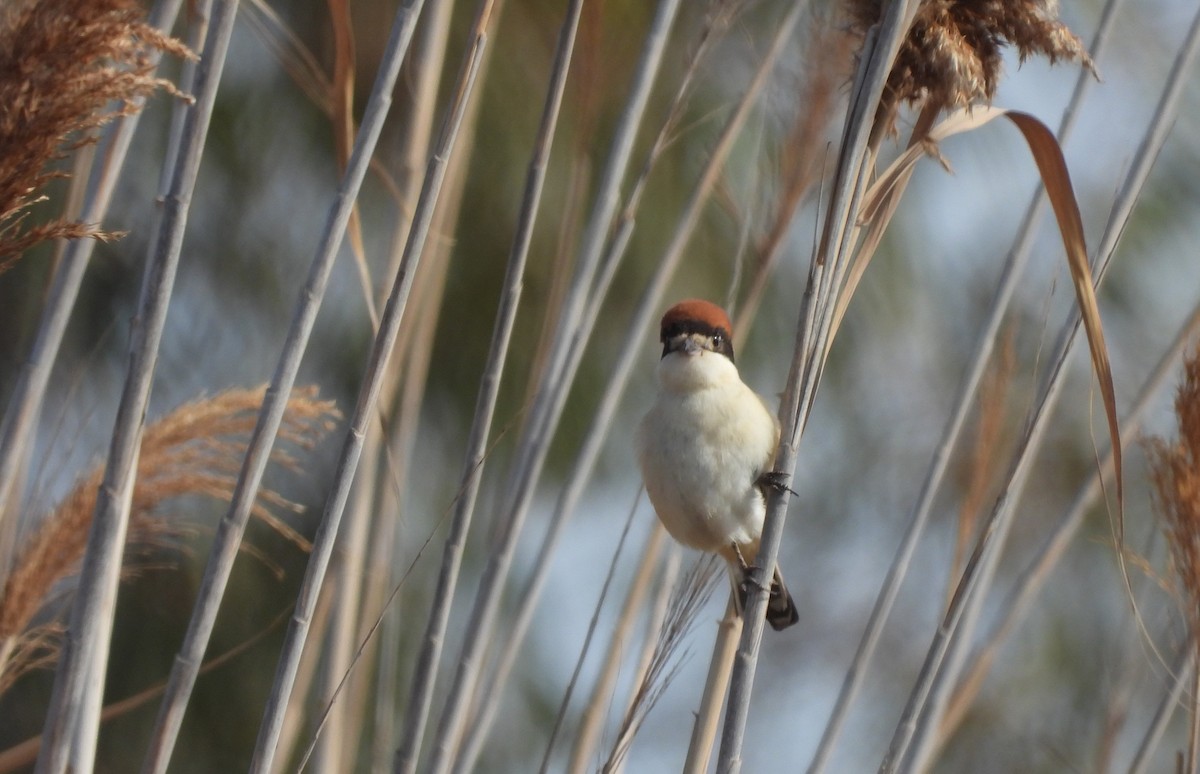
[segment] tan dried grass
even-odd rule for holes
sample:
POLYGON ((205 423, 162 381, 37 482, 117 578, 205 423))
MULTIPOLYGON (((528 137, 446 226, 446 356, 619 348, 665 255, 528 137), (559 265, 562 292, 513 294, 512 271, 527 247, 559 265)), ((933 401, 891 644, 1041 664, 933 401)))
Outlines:
MULTIPOLYGON (((228 502, 234 489, 249 433, 254 429, 265 388, 231 390, 184 405, 147 427, 144 435, 133 496, 127 545, 161 544, 164 536, 183 533, 189 528, 163 511, 165 504, 185 495, 201 495, 228 502)), ((56 586, 77 571, 84 553, 104 467, 101 462, 83 478, 25 542, 0 597, 0 694, 21 674, 53 658, 54 624, 30 627, 36 616, 47 605, 56 586)), ((318 401, 316 387, 294 389, 278 437, 306 450, 331 429, 338 412, 332 401, 318 401)), ((263 489, 253 509, 254 515, 306 551, 308 542, 282 520, 271 509, 300 510, 298 506, 277 493, 263 489)), ((298 470, 300 461, 279 446, 272 456, 276 463, 298 470)))
POLYGON ((1193 633, 1200 632, 1200 347, 1185 359, 1184 378, 1177 392, 1175 406, 1179 436, 1173 443, 1160 438, 1151 440, 1148 445, 1152 479, 1155 489, 1157 505, 1162 516, 1170 548, 1173 573, 1178 582, 1181 604, 1193 633))
POLYGON ((144 99, 159 89, 181 96, 171 83, 153 75, 158 53, 168 52, 184 58, 193 56, 184 45, 145 24, 142 10, 131 0, 15 0, 0 12, 0 273, 11 267, 25 250, 47 239, 88 237, 106 239, 116 236, 96 225, 57 219, 35 225, 28 224, 29 208, 46 197, 38 192, 54 179, 67 176, 56 164, 72 151, 95 140, 94 130, 119 116, 138 112, 144 99))
MULTIPOLYGON (((1175 410, 1178 426, 1178 438, 1172 443, 1162 439, 1152 439, 1147 445, 1156 504, 1162 516, 1170 554, 1171 574, 1177 584, 1175 591, 1186 621, 1193 646, 1200 656, 1200 346, 1184 359, 1184 378, 1176 393, 1175 410)), ((1196 671, 1192 683, 1193 693, 1190 703, 1191 717, 1189 740, 1185 753, 1181 754, 1180 771, 1197 771, 1200 754, 1200 671, 1196 671)))
MULTIPOLYGON (((1031 55, 1045 55, 1052 63, 1061 60, 1078 62, 1090 69, 1095 69, 1082 41, 1059 20, 1057 0, 924 0, 919 5, 887 81, 877 120, 892 129, 899 104, 933 104, 938 109, 961 108, 992 101, 1002 73, 1002 50, 1007 44, 1016 48, 1022 62, 1031 55)), ((881 0, 852 0, 847 6, 851 29, 862 35, 881 19, 881 0)))

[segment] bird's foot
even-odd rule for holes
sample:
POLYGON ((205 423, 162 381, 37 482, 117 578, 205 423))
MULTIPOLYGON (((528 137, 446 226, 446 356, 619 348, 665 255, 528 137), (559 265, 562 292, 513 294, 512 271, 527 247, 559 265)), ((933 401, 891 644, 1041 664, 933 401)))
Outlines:
POLYGON ((740 547, 737 543, 731 543, 731 547, 739 566, 739 568, 744 576, 749 568, 750 567, 746 561, 740 547))
POLYGON ((794 496, 798 496, 797 492, 791 488, 788 484, 791 478, 789 474, 777 471, 767 471, 760 475, 757 482, 760 487, 765 488, 769 487, 778 491, 786 491, 790 493, 794 496))
POLYGON ((776 588, 774 582, 767 587, 760 583, 755 579, 759 568, 752 565, 747 567, 740 584, 740 588, 744 596, 748 595, 752 590, 757 591, 766 590, 770 592, 776 588))

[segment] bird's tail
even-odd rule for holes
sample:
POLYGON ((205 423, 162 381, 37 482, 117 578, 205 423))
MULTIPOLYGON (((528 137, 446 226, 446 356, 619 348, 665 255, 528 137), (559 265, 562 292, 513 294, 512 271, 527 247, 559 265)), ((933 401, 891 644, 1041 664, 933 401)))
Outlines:
POLYGON ((776 567, 770 591, 766 614, 766 621, 775 631, 780 631, 798 622, 799 616, 793 600, 785 584, 779 568, 776 567))
MULTIPOLYGON (((798 622, 799 616, 793 600, 784 582, 780 569, 776 567, 770 590, 765 619, 774 630, 781 631, 798 622)), ((731 565, 731 578, 733 582, 737 616, 743 616, 749 589, 746 583, 745 572, 731 565)))

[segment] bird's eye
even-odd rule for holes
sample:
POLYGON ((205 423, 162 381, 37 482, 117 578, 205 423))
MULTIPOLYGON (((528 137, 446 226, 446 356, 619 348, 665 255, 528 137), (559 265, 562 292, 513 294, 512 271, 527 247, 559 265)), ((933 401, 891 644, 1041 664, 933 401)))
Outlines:
POLYGON ((723 337, 720 333, 712 335, 711 340, 713 345, 715 349, 719 349, 723 341, 723 337))

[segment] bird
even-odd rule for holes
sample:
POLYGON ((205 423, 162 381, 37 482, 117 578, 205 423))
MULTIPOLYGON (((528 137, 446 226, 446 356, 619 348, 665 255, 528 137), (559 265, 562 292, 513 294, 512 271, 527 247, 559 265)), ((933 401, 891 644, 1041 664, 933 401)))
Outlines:
MULTIPOLYGON (((771 471, 780 435, 778 420, 765 401, 742 381, 735 363, 730 318, 720 306, 703 299, 687 299, 674 304, 661 318, 660 337, 663 352, 657 366, 657 394, 637 429, 636 442, 638 461, 647 495, 663 527, 679 543, 701 551, 718 554, 728 562, 738 615, 744 610, 748 570, 757 557, 766 510, 766 489, 784 485, 771 471)), ((765 619, 777 631, 798 622, 797 609, 776 566, 765 619)))

